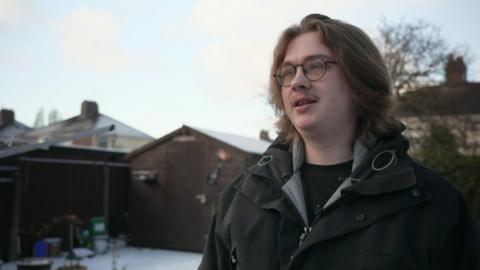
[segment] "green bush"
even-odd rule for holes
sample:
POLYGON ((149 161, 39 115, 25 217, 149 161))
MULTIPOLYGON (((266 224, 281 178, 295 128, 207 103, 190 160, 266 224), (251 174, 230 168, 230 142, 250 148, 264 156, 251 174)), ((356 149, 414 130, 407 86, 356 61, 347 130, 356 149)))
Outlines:
POLYGON ((470 206, 472 214, 477 224, 477 227, 480 228, 480 156, 470 156, 462 155, 458 150, 458 146, 457 139, 450 129, 440 125, 431 124, 427 135, 421 138, 418 152, 416 157, 425 165, 433 169, 441 174, 457 187, 462 193, 470 206))

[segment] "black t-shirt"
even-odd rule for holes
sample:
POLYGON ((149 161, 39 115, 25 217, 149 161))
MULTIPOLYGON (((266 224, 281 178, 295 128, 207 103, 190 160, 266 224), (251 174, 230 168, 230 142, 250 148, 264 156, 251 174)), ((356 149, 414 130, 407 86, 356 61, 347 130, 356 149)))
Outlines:
POLYGON ((308 217, 311 222, 317 213, 323 206, 344 180, 347 177, 351 174, 353 160, 333 165, 316 165, 305 163, 302 166, 300 170, 304 192, 308 217))

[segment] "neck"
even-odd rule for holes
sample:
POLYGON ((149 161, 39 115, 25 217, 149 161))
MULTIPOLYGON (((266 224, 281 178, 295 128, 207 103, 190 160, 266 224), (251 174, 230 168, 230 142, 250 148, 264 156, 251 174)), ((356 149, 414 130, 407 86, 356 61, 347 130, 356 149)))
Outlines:
POLYGON ((351 160, 353 157, 353 151, 352 147, 354 138, 354 132, 346 132, 336 136, 323 136, 307 134, 302 134, 302 138, 304 142, 305 150, 305 161, 311 164, 322 165, 329 165, 336 164, 351 160))

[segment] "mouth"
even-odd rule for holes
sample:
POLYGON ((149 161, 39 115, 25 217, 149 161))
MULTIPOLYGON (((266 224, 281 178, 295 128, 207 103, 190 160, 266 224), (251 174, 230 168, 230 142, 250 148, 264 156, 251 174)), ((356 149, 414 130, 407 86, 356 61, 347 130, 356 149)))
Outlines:
POLYGON ((294 100, 293 104, 292 104, 294 108, 299 107, 301 107, 307 105, 312 104, 316 102, 316 100, 312 98, 303 97, 295 100, 294 100))

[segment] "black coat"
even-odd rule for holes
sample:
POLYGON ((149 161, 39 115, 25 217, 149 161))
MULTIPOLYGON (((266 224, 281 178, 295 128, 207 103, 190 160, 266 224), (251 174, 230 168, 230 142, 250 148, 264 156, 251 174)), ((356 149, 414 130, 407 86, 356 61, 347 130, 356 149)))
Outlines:
POLYGON ((212 219, 203 258, 199 270, 236 269, 260 269, 264 270, 277 269, 349 269, 479 269, 480 245, 479 235, 462 195, 444 179, 430 170, 412 161, 406 154, 407 145, 401 136, 385 141, 380 141, 376 145, 353 172, 351 178, 356 180, 353 185, 343 189, 340 198, 323 210, 316 220, 306 223, 292 201, 282 188, 292 174, 292 154, 288 145, 273 143, 258 164, 247 169, 221 193, 216 214, 212 219), (381 171, 372 169, 384 167, 381 171))

